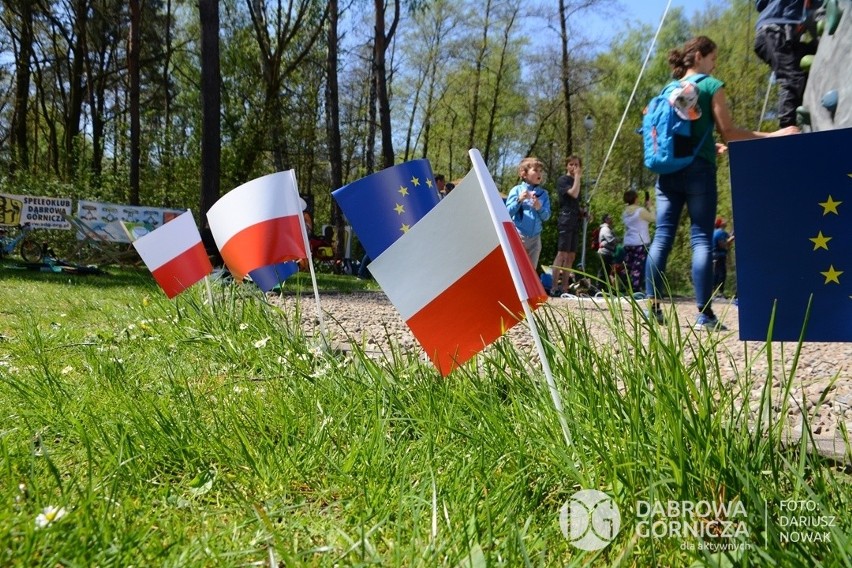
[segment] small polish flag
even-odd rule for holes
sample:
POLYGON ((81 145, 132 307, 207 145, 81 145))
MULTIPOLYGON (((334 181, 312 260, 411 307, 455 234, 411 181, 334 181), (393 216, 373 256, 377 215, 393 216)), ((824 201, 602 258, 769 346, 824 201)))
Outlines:
POLYGON ((139 238, 132 243, 159 285, 170 299, 174 297, 209 274, 213 269, 201 240, 200 233, 189 210, 153 231, 139 238))
POLYGON ((371 263, 370 270, 439 371, 445 376, 472 357, 521 320, 524 314, 523 301, 534 308, 546 301, 547 296, 525 252, 517 232, 478 151, 472 149, 470 153, 475 166, 458 186, 371 263))
POLYGON ((214 204, 207 213, 210 229, 224 261, 236 280, 240 281, 252 270, 286 261, 309 257, 305 244, 302 211, 302 202, 299 196, 293 171, 289 170, 268 175, 248 182, 227 193, 214 204))

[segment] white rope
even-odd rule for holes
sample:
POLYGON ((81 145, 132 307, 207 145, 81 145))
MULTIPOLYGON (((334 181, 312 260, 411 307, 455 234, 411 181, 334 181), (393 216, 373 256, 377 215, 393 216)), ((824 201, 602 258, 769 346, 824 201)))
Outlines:
POLYGON ((755 130, 759 131, 764 120, 766 112, 772 86, 774 73, 770 73, 766 89, 766 93, 763 105, 757 126, 755 130))
MULTIPOLYGON (((592 194, 597 188, 622 128, 643 75, 654 49, 672 2, 672 0, 669 0, 662 16, 643 63, 618 127, 601 167, 598 176, 595 181, 594 186, 587 196, 587 204, 591 199, 592 194)), ((583 243, 584 249, 586 243, 583 243)))
POLYGON ((584 202, 586 213, 583 217, 582 240, 580 267, 584 273, 586 270, 586 261, 587 239, 589 219, 590 202, 593 194, 597 189, 619 135, 631 106, 633 100, 638 87, 651 56, 671 5, 672 0, 668 0, 667 4, 655 34, 650 45, 620 122, 617 129, 593 186, 586 194, 584 202))

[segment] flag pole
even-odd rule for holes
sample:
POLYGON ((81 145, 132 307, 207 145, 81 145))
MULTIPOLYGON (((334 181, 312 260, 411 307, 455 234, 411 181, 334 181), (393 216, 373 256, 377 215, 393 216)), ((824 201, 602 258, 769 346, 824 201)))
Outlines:
MULTIPOLYGON (((320 332, 324 346, 328 344, 323 314, 321 307, 317 281, 309 242, 303 213, 300 211, 298 216, 309 268, 315 300, 317 317, 319 322, 320 332)), ((292 182, 292 186, 296 192, 296 196, 298 199, 298 187, 294 169, 288 170, 292 182)))
MULTIPOLYGON (((530 307, 520 273, 514 257, 511 253, 511 247, 502 227, 498 226, 494 204, 484 182, 486 179, 493 187, 494 183, 479 152, 476 148, 470 150, 469 154, 478 178, 480 187, 486 202, 492 222, 497 230, 498 238, 518 296, 521 301, 533 340, 540 357, 548 388, 555 409, 557 414, 566 444, 570 447, 572 444, 572 440, 563 409, 563 404, 558 390, 530 307)), ((492 192, 497 193, 495 185, 492 192)))
POLYGON ((213 308, 213 298, 211 285, 209 275, 205 275, 204 280, 208 298, 209 305, 213 308))

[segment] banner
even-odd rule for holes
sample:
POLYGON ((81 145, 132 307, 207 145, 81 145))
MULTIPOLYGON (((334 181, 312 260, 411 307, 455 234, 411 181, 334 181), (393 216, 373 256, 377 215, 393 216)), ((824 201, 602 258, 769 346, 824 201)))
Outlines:
POLYGON ((729 144, 734 224, 736 235, 736 261, 740 339, 762 341, 770 337, 775 341, 789 341, 852 342, 852 187, 852 167, 840 150, 852 147, 852 128, 847 128, 764 139, 740 141, 729 144))
MULTIPOLYGON (((128 222, 133 228, 134 235, 138 238, 152 231, 185 212, 185 210, 140 206, 123 205, 83 200, 79 200, 77 207, 77 217, 104 239, 112 242, 127 243, 131 242, 123 225, 128 222)), ((82 239, 82 235, 78 233, 77 238, 82 239)))
POLYGON ((70 229, 70 224, 65 220, 63 213, 70 214, 72 209, 72 201, 68 198, 46 197, 0 193, 0 225, 16 226, 29 223, 34 229, 70 229))

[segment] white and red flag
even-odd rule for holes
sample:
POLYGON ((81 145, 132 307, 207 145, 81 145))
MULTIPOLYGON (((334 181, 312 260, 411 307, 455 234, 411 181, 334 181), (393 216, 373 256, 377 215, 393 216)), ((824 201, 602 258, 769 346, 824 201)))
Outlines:
POLYGON ((267 175, 248 182, 227 193, 214 204, 207 213, 210 229, 224 261, 236 280, 241 281, 250 271, 285 261, 310 257, 307 248, 301 202, 292 170, 267 175))
POLYGON ((441 374, 445 376, 494 341, 523 318, 525 311, 522 302, 527 302, 534 308, 546 301, 547 296, 525 252, 516 230, 478 151, 470 150, 474 167, 457 187, 374 260, 368 267, 441 374))
POLYGON ((190 211, 187 211, 153 231, 144 235, 132 243, 159 285, 170 299, 174 297, 209 274, 213 269, 202 242, 200 234, 190 211))

